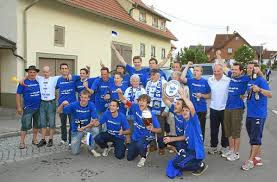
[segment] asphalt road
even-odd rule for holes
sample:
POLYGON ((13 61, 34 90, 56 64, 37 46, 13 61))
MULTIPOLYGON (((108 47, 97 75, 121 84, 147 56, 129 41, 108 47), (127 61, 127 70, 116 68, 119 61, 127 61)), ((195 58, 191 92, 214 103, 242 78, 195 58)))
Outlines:
MULTIPOLYGON (((276 123, 277 115, 273 110, 277 110, 277 100, 275 94, 277 87, 277 72, 273 72, 272 79, 270 85, 273 92, 273 97, 269 102, 268 110, 269 114, 264 132, 263 145, 263 156, 264 166, 255 168, 249 171, 242 171, 240 167, 243 161, 247 158, 249 150, 248 139, 244 125, 242 130, 240 160, 233 162, 229 162, 217 155, 212 156, 207 154, 206 162, 209 166, 208 170, 201 176, 197 177, 193 176, 188 172, 182 177, 177 178, 173 180, 168 179, 165 175, 165 167, 169 158, 174 156, 168 153, 164 156, 160 156, 155 152, 150 154, 145 167, 141 168, 136 167, 138 159, 129 163, 126 159, 120 160, 116 160, 113 156, 94 158, 84 149, 80 156, 73 156, 68 152, 54 153, 46 156, 34 157, 30 159, 7 163, 0 165, 0 182, 27 182, 31 181, 48 182, 56 181, 77 182, 96 182, 100 181, 111 182, 123 182, 127 181, 138 182, 144 181, 145 182, 182 181, 193 181, 197 182, 206 181, 217 181, 232 182, 236 181, 253 182, 264 182, 276 180, 277 158, 276 159, 277 149, 277 127, 276 123)), ((207 130, 206 142, 208 142, 209 138, 208 125, 207 130)))

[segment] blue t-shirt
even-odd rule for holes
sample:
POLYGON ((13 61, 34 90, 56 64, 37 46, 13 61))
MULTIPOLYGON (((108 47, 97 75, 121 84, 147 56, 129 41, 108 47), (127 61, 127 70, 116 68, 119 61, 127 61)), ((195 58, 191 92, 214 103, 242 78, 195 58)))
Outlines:
POLYGON ((80 101, 76 101, 64 107, 63 112, 66 114, 71 114, 72 116, 72 121, 70 124, 72 133, 73 132, 77 132, 77 129, 84 126, 88 125, 92 119, 97 119, 97 114, 95 105, 91 102, 88 102, 88 105, 84 107, 80 105, 80 101))
POLYGON ((181 113, 179 116, 178 114, 174 113, 174 108, 176 107, 172 104, 173 105, 169 108, 169 112, 172 112, 174 115, 175 127, 176 131, 176 135, 179 136, 180 136, 184 135, 184 128, 186 125, 186 123, 181 113))
MULTIPOLYGON (((76 84, 76 89, 78 93, 78 98, 80 101, 80 93, 84 90, 85 86, 84 88, 83 83, 80 79, 76 81, 75 86, 76 84)), ((91 88, 93 83, 96 78, 88 78, 87 80, 88 84, 88 88, 91 88)), ((95 102, 95 96, 93 93, 90 97, 90 101, 95 102)))
POLYGON ((195 108, 196 112, 207 112, 207 107, 206 98, 205 100, 202 96, 198 101, 195 94, 198 93, 205 94, 209 94, 211 91, 210 87, 207 81, 208 80, 206 80, 202 78, 198 80, 194 78, 190 79, 187 79, 187 84, 189 88, 190 99, 192 102, 195 108))
POLYGON ((145 87, 147 82, 148 72, 148 68, 141 68, 140 70, 136 70, 135 68, 128 64, 126 64, 126 70, 130 75, 137 74, 140 78, 140 85, 143 85, 145 87))
POLYGON ((76 81, 80 79, 80 77, 76 75, 73 75, 71 80, 67 80, 66 78, 62 77, 60 77, 57 81, 56 89, 59 89, 59 93, 58 104, 59 105, 64 101, 69 101, 67 102, 71 103, 76 101, 76 89, 75 85, 76 81))
MULTIPOLYGON (((250 99, 247 99, 247 117, 262 118, 266 118, 267 116, 267 97, 260 93, 258 93, 259 95, 259 100, 256 101, 254 92, 252 92, 251 97, 250 99)), ((251 79, 248 83, 247 92, 249 95, 250 88, 251 86, 256 85, 261 88, 265 90, 270 90, 269 86, 268 86, 267 82, 263 77, 259 76, 254 80, 251 79)))
MULTIPOLYGON (((124 74, 123 77, 122 84, 128 87, 130 86, 130 75, 128 74, 124 74)), ((114 81, 114 76, 112 78, 114 81)))
MULTIPOLYGON (((116 89, 120 88, 122 91, 124 95, 125 90, 128 88, 127 86, 122 84, 121 86, 116 86, 115 83, 112 83, 109 88, 109 92, 111 95, 111 100, 119 100, 117 101, 121 100, 119 98, 118 92, 117 94, 116 89)), ((119 113, 120 111, 121 113, 126 114, 127 108, 124 107, 126 106, 122 103, 120 103, 119 109, 119 113)))
POLYGON ((130 127, 125 115, 119 112, 118 111, 118 116, 114 118, 109 110, 108 110, 104 112, 102 118, 100 120, 100 124, 104 124, 106 123, 107 128, 107 132, 112 135, 113 135, 118 138, 125 139, 125 136, 123 135, 119 135, 119 131, 121 130, 121 127, 123 131, 128 130, 130 127))
POLYGON ((195 113, 193 117, 191 114, 189 120, 185 121, 186 125, 184 127, 184 135, 186 139, 187 147, 188 150, 193 151, 196 153, 196 159, 204 159, 205 157, 205 152, 204 148, 203 139, 202 133, 199 120, 197 114, 195 113))
POLYGON ((22 109, 26 110, 31 109, 29 110, 34 110, 39 109, 41 100, 40 90, 39 83, 35 80, 30 80, 26 79, 24 82, 25 86, 19 84, 17 88, 17 94, 23 94, 24 108, 22 109))
MULTIPOLYGON (((146 127, 142 119, 142 112, 140 109, 138 104, 132 103, 132 105, 130 108, 134 116, 134 122, 133 120, 134 129, 132 135, 132 139, 133 141, 137 141, 143 138, 145 138, 149 140, 151 140, 155 139, 154 133, 150 132, 146 127)), ((152 116, 152 124, 154 128, 160 128, 160 125, 158 120, 154 113, 151 112, 152 116)))
POLYGON ((230 110, 237 109, 243 109, 245 108, 243 100, 240 95, 244 95, 246 91, 247 87, 247 83, 249 82, 250 78, 249 76, 245 75, 243 75, 237 78, 233 77, 231 77, 232 71, 228 72, 228 76, 231 78, 228 90, 228 97, 226 105, 226 109, 230 110))
POLYGON ((105 81, 100 77, 96 79, 92 85, 91 89, 94 91, 95 95, 95 103, 97 111, 98 112, 105 112, 108 106, 109 101, 104 100, 104 96, 109 92, 109 87, 112 85, 113 81, 110 77, 107 81, 105 81))

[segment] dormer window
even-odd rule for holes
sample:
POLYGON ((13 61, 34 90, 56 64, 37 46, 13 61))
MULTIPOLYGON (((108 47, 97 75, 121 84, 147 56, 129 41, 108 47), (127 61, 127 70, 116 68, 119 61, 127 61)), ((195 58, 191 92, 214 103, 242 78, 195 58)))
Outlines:
POLYGON ((139 20, 142 22, 146 23, 146 12, 144 10, 140 10, 139 13, 139 20))
POLYGON ((161 25, 160 29, 163 30, 165 30, 165 21, 161 21, 161 25))
POLYGON ((152 26, 156 27, 157 29, 158 27, 158 18, 153 16, 152 22, 152 26))

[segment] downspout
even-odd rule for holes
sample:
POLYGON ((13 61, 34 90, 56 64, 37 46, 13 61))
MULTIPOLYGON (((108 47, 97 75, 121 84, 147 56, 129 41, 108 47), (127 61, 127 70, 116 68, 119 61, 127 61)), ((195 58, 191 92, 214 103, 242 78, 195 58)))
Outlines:
POLYGON ((27 11, 41 0, 35 0, 25 8, 23 12, 23 43, 24 47, 23 58, 22 60, 24 60, 24 69, 27 68, 27 11))

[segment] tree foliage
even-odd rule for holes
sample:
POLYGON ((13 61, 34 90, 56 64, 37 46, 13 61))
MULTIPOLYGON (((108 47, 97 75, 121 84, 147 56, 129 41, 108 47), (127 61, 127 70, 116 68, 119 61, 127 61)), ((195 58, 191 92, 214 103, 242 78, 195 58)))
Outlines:
POLYGON ((252 61, 255 57, 255 50, 247 45, 243 44, 245 45, 240 46, 235 53, 234 58, 237 62, 242 62, 243 64, 247 64, 247 62, 252 61))
POLYGON ((188 61, 192 61, 192 62, 197 64, 202 63, 206 63, 208 60, 208 56, 205 54, 201 45, 199 45, 195 48, 190 48, 190 49, 185 47, 181 49, 180 50, 177 55, 177 60, 181 61, 183 65, 188 63, 188 61))

